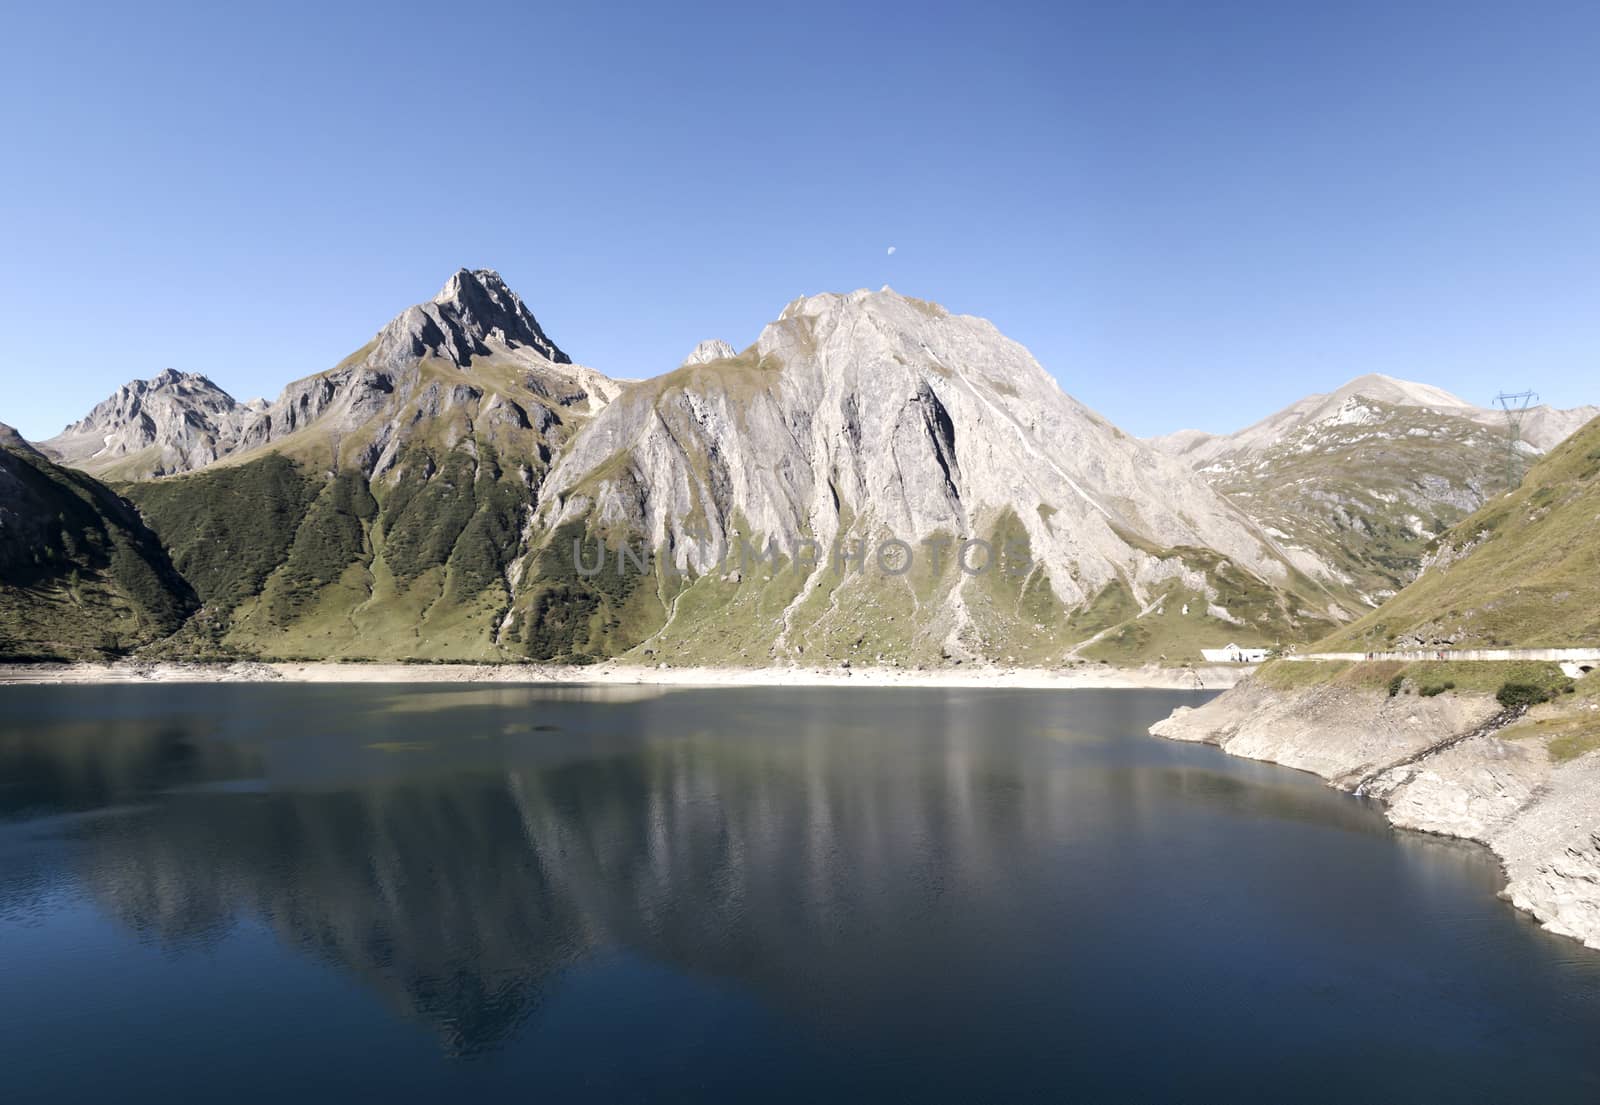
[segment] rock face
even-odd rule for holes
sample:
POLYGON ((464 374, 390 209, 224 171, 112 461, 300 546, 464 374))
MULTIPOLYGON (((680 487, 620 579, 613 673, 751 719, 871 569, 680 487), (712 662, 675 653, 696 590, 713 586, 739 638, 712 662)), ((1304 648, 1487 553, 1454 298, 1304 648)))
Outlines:
MULTIPOLYGON (((1272 687, 1257 678, 1244 682, 1198 709, 1182 709, 1150 729, 1153 736, 1214 743, 1230 753, 1312 771, 1345 790, 1358 790, 1382 802, 1387 816, 1397 826, 1479 841, 1490 847, 1504 860, 1508 881, 1505 897, 1553 930, 1600 949, 1600 751, 1562 761, 1538 737, 1538 723, 1509 730, 1499 728, 1508 716, 1485 694, 1397 695, 1330 682, 1294 688, 1272 687)), ((1583 702, 1575 710, 1592 712, 1600 708, 1583 702)))
MULTIPOLYGON (((170 493, 140 481, 128 490, 184 564, 210 578, 202 592, 229 595, 227 636, 253 618, 252 651, 285 639, 296 618, 339 629, 295 646, 333 654, 440 657, 574 659, 629 653, 649 662, 755 663, 981 661, 1024 664, 1193 658, 1202 645, 1286 643, 1322 635, 1404 585, 1448 526, 1494 492, 1501 468, 1500 440, 1479 409, 1437 389, 1369 376, 1225 439, 1186 431, 1153 445, 1132 439, 1064 393, 1030 355, 988 323, 886 290, 796 299, 742 353, 723 340, 703 341, 674 372, 626 385, 572 362, 494 271, 459 269, 433 299, 406 309, 340 365, 289 384, 275 400, 238 403, 205 378, 173 372, 130 384, 45 446, 59 461, 121 480, 208 473, 170 493), (600 581, 579 566, 572 541, 627 541, 648 554, 644 579, 600 581), (243 578, 207 558, 256 531, 228 502, 276 503, 281 537, 240 560, 243 578), (409 621, 427 610, 451 626, 426 632, 409 621)), ((1558 432, 1564 414, 1534 412, 1529 437, 1558 432)))
POLYGON ((430 302, 406 308, 366 346, 333 369, 291 383, 274 402, 239 403, 205 377, 168 370, 152 380, 132 382, 41 448, 60 462, 95 473, 138 480, 196 470, 219 460, 277 446, 316 454, 318 462, 380 471, 393 465, 401 441, 439 428, 440 415, 453 410, 458 417, 443 419, 443 435, 459 440, 467 424, 504 427, 515 451, 549 455, 573 425, 604 406, 621 388, 596 371, 577 365, 549 339, 527 307, 494 271, 461 269, 430 302), (565 426, 548 441, 546 430, 565 426))
MULTIPOLYGON (((1329 395, 1313 395, 1244 430, 1226 436, 1183 430, 1151 443, 1189 464, 1278 538, 1311 572, 1326 568, 1322 581, 1358 606, 1374 607, 1414 579, 1439 536, 1506 488, 1506 438, 1503 412, 1477 407, 1441 389, 1372 374, 1352 381, 1329 395)), ((1527 413, 1523 426, 1523 455, 1531 458, 1561 442, 1592 416, 1593 407, 1561 412, 1543 406, 1527 413)))
MULTIPOLYGON (((1243 623, 1255 614, 1228 614, 1228 573, 1253 593, 1250 602, 1270 612, 1257 631, 1323 613, 1289 594, 1295 573, 1271 540, 1187 467, 1125 434, 1068 396, 1025 350, 988 323, 886 290, 796 299, 742 354, 690 361, 673 373, 634 386, 597 417, 552 469, 537 519, 545 530, 564 533, 574 526, 642 540, 680 569, 708 572, 743 540, 788 551, 806 537, 829 549, 841 542, 899 540, 916 549, 934 540, 1013 539, 1028 550, 1029 578, 1053 605, 1051 620, 1109 593, 1125 608, 1111 623, 1135 622, 1181 588, 1199 614, 1209 607, 1243 623)), ((977 587, 957 577, 943 581, 920 607, 926 634, 952 653, 983 654, 985 634, 970 613, 977 587)), ((812 572, 773 617, 752 628, 746 646, 764 651, 763 637, 785 640, 812 597, 832 586, 812 572)))
POLYGON ((572 359, 549 339, 517 294, 509 289, 496 271, 488 269, 472 270, 462 269, 453 275, 431 302, 410 307, 380 331, 369 363, 377 367, 396 369, 428 356, 447 360, 459 368, 469 367, 474 357, 487 357, 497 350, 527 349, 552 364, 570 365, 572 359))
POLYGON ((727 343, 717 339, 709 339, 699 343, 681 363, 679 367, 686 367, 721 360, 732 359, 737 356, 737 350, 727 343))
POLYGON ((91 410, 87 416, 38 446, 42 451, 60 463, 93 473, 114 474, 128 478, 147 478, 201 467, 226 454, 238 434, 240 419, 249 411, 205 376, 168 369, 151 379, 131 382, 91 410))

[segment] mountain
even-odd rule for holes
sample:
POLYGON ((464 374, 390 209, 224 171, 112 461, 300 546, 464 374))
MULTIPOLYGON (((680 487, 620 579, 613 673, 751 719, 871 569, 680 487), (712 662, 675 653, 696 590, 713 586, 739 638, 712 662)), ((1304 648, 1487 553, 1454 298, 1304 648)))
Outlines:
POLYGON ((1401 649, 1423 658, 1332 659, 1273 662, 1197 709, 1182 707, 1150 730, 1157 736, 1213 742, 1232 754, 1311 771, 1375 804, 1399 827, 1480 841, 1496 852, 1504 872, 1503 897, 1556 931, 1600 949, 1600 677, 1591 661, 1457 659, 1454 650, 1501 647, 1596 649, 1600 644, 1600 426, 1598 417, 1534 464, 1519 487, 1484 506, 1444 535, 1420 576, 1375 611, 1310 646, 1307 653, 1361 654, 1401 649))
POLYGON ((620 388, 597 372, 578 365, 548 337, 527 307, 494 270, 461 270, 452 276, 434 300, 405 309, 367 344, 333 369, 293 383, 274 401, 238 402, 204 376, 167 370, 153 379, 126 384, 83 419, 38 446, 57 461, 109 479, 145 479, 197 470, 222 459, 257 453, 294 435, 293 448, 334 466, 382 467, 393 461, 393 444, 412 435, 398 422, 444 419, 458 438, 467 423, 491 423, 540 433, 563 420, 556 412, 583 417, 604 405, 620 388))
MULTIPOLYGON (((1241 454, 1255 454, 1274 449, 1302 427, 1336 422, 1351 404, 1366 401, 1393 407, 1427 410, 1464 418, 1504 434, 1506 419, 1503 410, 1478 406, 1433 385, 1401 380, 1380 374, 1370 374, 1355 378, 1331 393, 1311 395, 1240 431, 1219 435, 1196 430, 1181 430, 1149 440, 1152 444, 1200 469, 1241 454)), ((1600 414, 1600 407, 1591 406, 1561 411, 1542 404, 1524 411, 1520 438, 1538 452, 1547 451, 1600 414)))
POLYGON ((1334 622, 1328 599, 1250 520, 1182 465, 1120 431, 1064 393, 1030 355, 987 322, 885 290, 797 299, 742 353, 698 360, 629 389, 578 436, 547 478, 536 522, 547 538, 540 559, 545 578, 520 590, 507 631, 573 653, 620 651, 709 662, 979 659, 1033 662, 1191 654, 1201 640, 1236 637, 1268 642, 1334 622), (554 572, 573 561, 571 538, 602 538, 654 550, 652 570, 617 582, 609 570, 590 583, 554 572), (874 550, 866 570, 841 572, 795 564, 803 540, 816 541, 826 562, 834 548, 864 542, 874 550), (988 541, 998 570, 967 575, 955 561, 961 541, 988 541), (886 571, 874 557, 887 539, 911 548, 909 571, 886 571), (551 636, 551 604, 584 605, 593 614, 551 636), (736 554, 741 541, 753 551, 780 547, 786 563, 755 568, 736 554), (1018 572, 1007 571, 1006 546, 1015 547, 1018 572))
POLYGON ((196 607, 195 596, 132 506, 90 476, 59 466, 25 443, 9 426, 0 426, 0 656, 9 659, 48 658, 96 658, 119 655, 173 633, 196 607))
POLYGON ((886 289, 795 300, 741 353, 723 341, 702 342, 679 369, 627 386, 573 363, 495 272, 459 270, 433 300, 407 309, 336 367, 292 383, 271 403, 238 404, 201 378, 174 374, 125 389, 80 424, 91 458, 118 457, 117 475, 169 474, 120 484, 204 606, 161 650, 166 654, 580 661, 615 654, 659 663, 1058 662, 1194 657, 1202 645, 1304 640, 1328 631, 1356 608, 1320 580, 1336 573, 1312 552, 1287 548, 1185 464, 1125 434, 1068 396, 1026 351, 987 323, 886 289), (611 542, 611 565, 597 574, 587 568, 599 543, 611 542), (635 558, 619 573, 615 549, 626 542, 635 558))
POLYGON ((699 343, 681 363, 679 367, 683 367, 734 358, 738 351, 726 342, 716 339, 709 339, 699 343))
POLYGON ((275 400, 241 421, 221 460, 191 473, 127 485, 124 490, 167 543, 176 564, 206 604, 205 640, 182 645, 281 656, 366 656, 478 659, 505 658, 495 638, 498 618, 510 604, 509 570, 519 555, 544 474, 574 433, 621 391, 621 386, 572 360, 548 337, 522 302, 492 270, 460 270, 433 300, 405 309, 368 343, 332 369, 294 382, 275 400))
POLYGON ((239 403, 204 376, 167 369, 152 379, 131 382, 92 409, 87 416, 37 447, 57 462, 107 478, 145 478, 198 468, 223 456, 237 436, 242 419, 255 408, 239 403))
POLYGON ((1594 420, 1533 466, 1519 487, 1473 513, 1443 536, 1417 580, 1380 608, 1315 646, 1320 650, 1366 650, 1389 647, 1565 647, 1600 643, 1600 454, 1600 419, 1594 420))
MULTIPOLYGON (((1435 387, 1374 375, 1356 378, 1333 393, 1308 397, 1242 431, 1224 437, 1186 430, 1152 441, 1155 446, 1191 465, 1292 550, 1303 550, 1331 570, 1320 580, 1360 605, 1374 607, 1413 579, 1439 535, 1507 487, 1507 443, 1503 412, 1476 407, 1435 387)), ((1600 412, 1600 407, 1565 411, 1536 408, 1526 416, 1515 476, 1525 462, 1600 412)))

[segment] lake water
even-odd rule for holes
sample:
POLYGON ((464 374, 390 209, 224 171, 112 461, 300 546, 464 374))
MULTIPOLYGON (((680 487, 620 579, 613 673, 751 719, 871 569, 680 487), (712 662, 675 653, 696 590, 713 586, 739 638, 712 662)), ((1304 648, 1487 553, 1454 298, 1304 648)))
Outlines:
POLYGON ((1376 811, 1309 776, 1143 735, 1151 721, 1205 696, 1170 692, 863 690, 248 686, 0 688, 0 1095, 6 1102, 232 1100, 840 1101, 1600 1101, 1600 955, 1545 933, 1495 897, 1501 878, 1490 854, 1470 845, 1391 831, 1376 811))

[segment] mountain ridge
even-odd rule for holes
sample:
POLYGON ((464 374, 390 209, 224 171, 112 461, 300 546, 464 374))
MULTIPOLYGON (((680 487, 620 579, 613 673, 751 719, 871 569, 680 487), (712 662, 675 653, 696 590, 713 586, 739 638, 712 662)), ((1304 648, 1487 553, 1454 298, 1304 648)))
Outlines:
MULTIPOLYGON (((788 303, 742 352, 718 338, 701 342, 676 368, 638 382, 619 382, 572 362, 493 269, 458 269, 432 299, 404 309, 338 366, 291 382, 275 400, 241 404, 201 375, 172 372, 126 386, 77 425, 76 448, 140 508, 207 606, 209 644, 251 655, 515 660, 613 656, 708 663, 1017 662, 1040 664, 1187 658, 1224 639, 1257 646, 1309 639, 1359 615, 1406 576, 1452 519, 1442 505, 1416 524, 1346 509, 1343 490, 1316 474, 1337 524, 1293 513, 1158 443, 1137 440, 1065 392, 1026 349, 985 321, 886 288, 801 296, 788 303), (784 555, 811 542, 825 562, 860 548, 856 573, 746 560, 747 546, 784 555), (580 551, 608 541, 640 549, 634 576, 581 571, 580 551), (937 544, 1024 568, 981 574, 937 544), (1378 556, 1371 564, 1348 556, 1350 527, 1378 556), (884 571, 876 559, 890 545, 907 570, 884 571)), ((1466 402, 1439 389, 1371 375, 1291 407, 1274 447, 1347 448, 1391 468, 1408 462, 1385 441, 1413 442, 1412 426, 1391 433, 1387 422, 1423 410, 1450 431, 1416 446, 1477 483, 1393 495, 1402 507, 1429 496, 1463 515, 1490 492, 1484 452, 1466 402), (1347 442, 1310 441, 1327 426, 1352 435, 1347 442)), ((1307 488, 1274 472, 1273 488, 1307 488)))
MULTIPOLYGON (((1436 386, 1375 373, 1355 377, 1331 392, 1311 394, 1235 432, 1215 433, 1194 429, 1182 429, 1147 439, 1152 444, 1200 468, 1232 453, 1263 451, 1304 426, 1336 417, 1352 400, 1367 399, 1393 406, 1420 408, 1455 414, 1489 427, 1504 427, 1506 415, 1498 409, 1479 406, 1436 386)), ((1600 406, 1586 406, 1564 410, 1542 405, 1530 408, 1523 416, 1523 439, 1541 453, 1553 447, 1599 414, 1600 406)))

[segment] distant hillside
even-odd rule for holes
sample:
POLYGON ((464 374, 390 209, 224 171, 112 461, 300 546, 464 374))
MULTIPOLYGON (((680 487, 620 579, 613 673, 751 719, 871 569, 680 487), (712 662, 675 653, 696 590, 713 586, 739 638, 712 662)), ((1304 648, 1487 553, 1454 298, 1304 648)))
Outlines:
POLYGON ((173 633, 196 606, 195 594, 173 567, 159 542, 128 503, 88 475, 61 467, 22 442, 9 427, 0 427, 0 658, 96 658, 120 655, 173 633))
MULTIPOLYGON (((1438 388, 1377 375, 1356 378, 1330 394, 1310 396, 1246 429, 1226 436, 1184 431, 1154 440, 1155 445, 1192 465, 1213 485, 1281 539, 1290 555, 1307 555, 1307 567, 1329 566, 1323 582, 1365 608, 1376 607, 1416 577, 1425 558, 1447 530, 1507 488, 1505 423, 1502 412, 1475 406, 1438 388)), ((1542 406, 1526 414, 1518 466, 1527 465, 1600 412, 1592 407, 1563 412, 1542 406)))
POLYGON ((1421 576, 1378 610, 1311 647, 1316 651, 1365 650, 1375 647, 1547 647, 1600 644, 1600 418, 1581 429, 1532 468, 1518 489, 1477 511, 1446 534, 1421 576))

